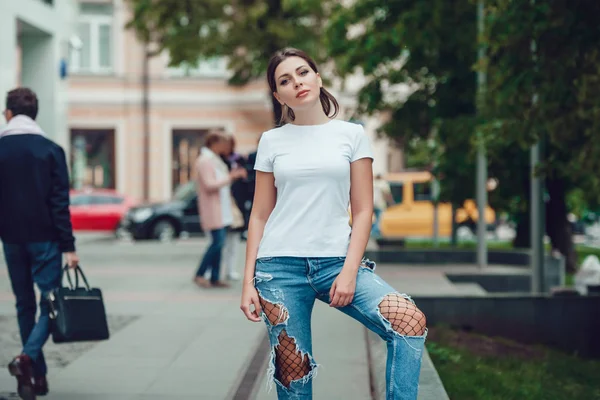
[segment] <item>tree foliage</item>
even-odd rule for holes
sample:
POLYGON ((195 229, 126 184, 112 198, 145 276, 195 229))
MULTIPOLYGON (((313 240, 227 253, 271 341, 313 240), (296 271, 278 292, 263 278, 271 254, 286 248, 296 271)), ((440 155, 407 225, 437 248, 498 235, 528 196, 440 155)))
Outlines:
POLYGON ((542 1, 486 0, 485 32, 481 38, 486 45, 487 59, 477 63, 477 0, 356 0, 342 4, 327 0, 128 0, 134 12, 129 25, 154 52, 169 51, 172 65, 195 64, 203 58, 223 56, 228 58, 232 84, 241 85, 263 76, 271 53, 287 45, 307 50, 319 63, 334 58, 336 71, 341 77, 360 71, 367 81, 359 93, 357 113, 388 115, 381 131, 404 147, 415 151, 417 164, 431 168, 442 178, 442 199, 458 204, 474 194, 474 158, 475 130, 482 131, 490 163, 490 175, 499 178, 500 186, 489 198, 501 207, 522 215, 528 211, 529 184, 528 147, 541 141, 544 161, 539 171, 545 179, 548 197, 547 227, 554 245, 573 262, 571 233, 566 218, 568 202, 584 209, 584 204, 600 204, 600 88, 600 2, 596 0, 550 0, 542 1), (476 67, 488 73, 481 114, 476 111, 476 67))
POLYGON ((600 13, 600 2, 592 0, 554 0, 534 3, 529 1, 517 2, 506 0, 487 0, 487 38, 489 57, 488 63, 489 69, 487 107, 487 141, 492 148, 496 143, 502 146, 507 143, 525 148, 541 139, 545 144, 545 162, 541 173, 568 180, 575 186, 584 186, 597 196, 600 191, 600 175, 592 173, 600 168, 600 32, 598 17, 600 13))
POLYGON ((324 21, 328 18, 329 7, 327 1, 317 0, 128 0, 134 11, 133 17, 129 24, 142 40, 152 42, 158 51, 168 51, 171 65, 175 66, 183 64, 196 65, 199 60, 212 57, 227 57, 229 70, 233 73, 228 82, 233 85, 244 85, 258 78, 263 78, 271 55, 279 49, 289 46, 300 48, 306 51, 319 62, 326 59, 327 52, 322 42, 324 21))
POLYGON ((429 167, 436 166, 435 171, 443 177, 441 199, 459 203, 474 194, 473 134, 475 122, 476 75, 473 68, 476 61, 476 7, 468 0, 449 1, 437 0, 424 2, 415 0, 357 0, 350 6, 337 5, 329 29, 329 47, 341 75, 345 75, 359 70, 366 78, 366 83, 359 94, 359 113, 376 113, 387 110, 390 117, 381 130, 410 151, 412 143, 426 143, 433 139, 439 158, 430 157, 429 167), (470 181, 473 185, 465 185, 465 181, 470 181))
POLYGON ((489 72, 484 129, 488 146, 497 159, 504 156, 503 148, 516 147, 525 149, 538 141, 542 144, 544 161, 538 172, 544 177, 548 196, 546 225, 553 246, 566 255, 569 269, 575 269, 575 258, 570 227, 567 221, 567 199, 573 190, 585 195, 587 202, 597 204, 600 193, 600 176, 596 173, 600 168, 600 29, 598 22, 600 2, 593 0, 559 0, 537 1, 486 0, 487 11, 485 40, 488 46, 488 61, 483 65, 489 72))

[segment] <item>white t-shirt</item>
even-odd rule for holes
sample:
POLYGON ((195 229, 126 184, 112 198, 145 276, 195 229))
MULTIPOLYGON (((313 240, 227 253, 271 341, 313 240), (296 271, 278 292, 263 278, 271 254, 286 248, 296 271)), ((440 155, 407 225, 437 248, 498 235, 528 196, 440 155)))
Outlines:
POLYGON ((351 233, 348 211, 350 196, 350 163, 363 158, 373 158, 370 143, 361 125, 337 120, 332 120, 322 125, 304 126, 289 124, 267 131, 262 136, 258 146, 255 170, 273 173, 277 192, 276 204, 266 224, 257 257, 291 256, 296 257, 325 257, 346 256, 351 233))

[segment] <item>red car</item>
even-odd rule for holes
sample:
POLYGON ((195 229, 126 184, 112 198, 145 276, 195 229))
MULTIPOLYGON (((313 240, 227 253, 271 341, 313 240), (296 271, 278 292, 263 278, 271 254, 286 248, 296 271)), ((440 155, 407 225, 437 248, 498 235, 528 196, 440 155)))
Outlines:
POLYGON ((113 190, 107 189, 84 189, 70 191, 70 204, 71 222, 75 231, 99 231, 116 232, 119 226, 121 220, 130 207, 136 204, 132 199, 113 190))

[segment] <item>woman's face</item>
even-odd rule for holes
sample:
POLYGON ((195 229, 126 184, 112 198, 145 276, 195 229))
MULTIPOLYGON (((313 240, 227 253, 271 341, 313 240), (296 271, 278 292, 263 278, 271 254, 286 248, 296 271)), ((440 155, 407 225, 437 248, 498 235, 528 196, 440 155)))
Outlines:
POLYGON ((213 144, 212 150, 217 154, 224 156, 228 156, 230 153, 231 145, 229 140, 224 138, 213 144))
POLYGON ((312 107, 319 99, 322 82, 320 75, 311 68, 307 61, 300 57, 293 56, 286 59, 277 66, 275 73, 276 91, 274 95, 281 104, 285 104, 294 110, 312 107))

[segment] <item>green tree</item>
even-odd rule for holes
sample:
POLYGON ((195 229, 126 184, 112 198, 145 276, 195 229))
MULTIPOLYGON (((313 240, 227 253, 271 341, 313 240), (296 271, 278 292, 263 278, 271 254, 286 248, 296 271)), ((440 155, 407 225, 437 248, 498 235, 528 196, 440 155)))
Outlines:
MULTIPOLYGON (((183 64, 196 65, 200 60, 212 57, 228 57, 228 66, 232 73, 229 83, 233 85, 244 85, 258 78, 263 78, 271 55, 277 50, 287 46, 296 47, 306 51, 319 62, 326 59, 327 52, 322 43, 324 22, 328 17, 328 2, 320 0, 127 0, 134 10, 133 17, 128 26, 134 29, 143 41, 152 43, 156 51, 166 50, 170 55, 170 65, 175 66, 183 64)), ((279 115, 274 115, 275 122, 279 119, 279 115)))
POLYGON ((420 1, 414 0, 357 0, 350 6, 339 5, 335 8, 328 32, 329 47, 336 61, 336 67, 342 76, 358 71, 364 74, 366 83, 359 93, 358 113, 376 114, 382 112, 390 116, 380 130, 408 151, 407 158, 413 165, 431 169, 441 180, 440 200, 452 202, 456 206, 474 195, 475 183, 474 141, 476 85, 476 74, 473 68, 477 57, 476 7, 468 0, 449 1, 445 0, 420 1), (395 95, 400 85, 410 88, 407 96, 395 95), (435 143, 435 153, 428 148, 431 140, 435 143))
POLYGON ((600 192, 600 141, 600 26, 597 19, 600 14, 600 2, 593 0, 551 0, 538 2, 502 0, 487 0, 487 30, 489 83, 486 110, 487 141, 491 147, 518 146, 525 149, 541 139, 545 161, 539 172, 544 178, 548 195, 546 225, 553 247, 566 256, 568 269, 572 271, 577 267, 570 225, 567 220, 567 200, 569 192, 576 188, 583 189, 589 200, 596 203, 600 192))

